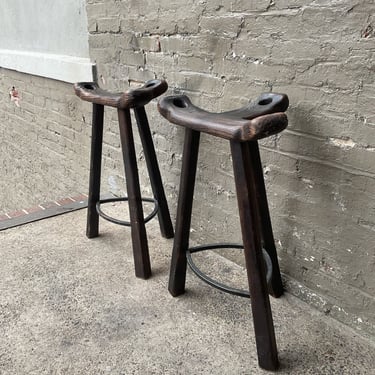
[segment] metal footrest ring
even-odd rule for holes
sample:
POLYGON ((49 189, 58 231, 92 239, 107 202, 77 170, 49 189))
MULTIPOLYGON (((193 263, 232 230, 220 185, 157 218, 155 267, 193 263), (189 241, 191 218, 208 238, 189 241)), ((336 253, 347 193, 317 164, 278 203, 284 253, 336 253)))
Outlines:
MULTIPOLYGON (((96 210, 99 215, 105 219, 113 223, 120 225, 126 226, 130 226, 131 225, 130 221, 120 220, 112 217, 103 212, 101 208, 101 204, 124 201, 128 201, 130 199, 127 197, 115 197, 117 198, 113 198, 103 199, 97 202, 96 206, 96 210)), ((142 202, 149 202, 154 203, 154 208, 152 212, 145 218, 144 217, 144 222, 146 223, 152 219, 157 214, 158 210, 158 203, 156 199, 152 198, 141 198, 142 202)))
MULTIPOLYGON (((217 244, 211 244, 198 246, 189 248, 187 252, 186 251, 187 262, 192 271, 202 280, 211 286, 216 288, 224 292, 235 295, 247 298, 250 298, 250 294, 248 290, 244 290, 232 287, 217 281, 213 279, 203 272, 197 267, 193 261, 191 254, 197 252, 208 250, 221 249, 239 249, 243 250, 243 245, 236 244, 230 243, 219 243, 217 244)), ((267 283, 269 284, 272 278, 272 262, 270 257, 266 250, 262 247, 263 256, 267 270, 266 275, 267 283)))

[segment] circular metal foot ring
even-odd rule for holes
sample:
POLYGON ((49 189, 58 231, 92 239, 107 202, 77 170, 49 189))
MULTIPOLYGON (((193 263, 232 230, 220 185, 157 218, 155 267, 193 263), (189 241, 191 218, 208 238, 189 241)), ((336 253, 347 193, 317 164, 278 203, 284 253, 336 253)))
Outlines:
MULTIPOLYGON (((243 246, 238 244, 226 243, 215 244, 203 245, 189 248, 186 254, 187 258, 187 262, 192 271, 202 280, 212 286, 224 292, 243 297, 250 298, 250 294, 249 291, 231 287, 225 284, 219 282, 213 279, 204 273, 197 267, 193 261, 191 254, 197 252, 208 250, 219 249, 239 249, 243 250, 243 246)), ((266 250, 262 249, 263 256, 267 270, 266 275, 267 283, 269 284, 272 278, 272 262, 270 257, 266 250)))
MULTIPOLYGON (((113 223, 120 225, 126 226, 130 226, 131 222, 130 221, 120 220, 112 217, 108 215, 101 210, 101 204, 104 204, 114 202, 127 201, 130 199, 127 197, 118 197, 114 198, 104 199, 97 202, 96 206, 96 210, 99 215, 105 219, 113 223)), ((158 210, 158 203, 156 199, 150 198, 141 198, 142 202, 149 202, 154 203, 154 208, 152 212, 145 218, 144 217, 144 222, 146 223, 152 219, 157 214, 158 210)))

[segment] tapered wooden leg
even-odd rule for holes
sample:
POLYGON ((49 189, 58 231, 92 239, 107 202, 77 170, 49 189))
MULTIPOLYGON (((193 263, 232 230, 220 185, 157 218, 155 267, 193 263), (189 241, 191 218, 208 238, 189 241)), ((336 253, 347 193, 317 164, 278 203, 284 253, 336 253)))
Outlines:
POLYGON ((231 147, 237 196, 239 209, 243 242, 247 272, 248 276, 255 335, 258 355, 259 366, 268 370, 276 370, 279 366, 275 336, 271 309, 269 300, 266 274, 261 245, 261 230, 259 220, 259 209, 257 204, 256 187, 254 179, 253 163, 251 157, 248 145, 245 143, 231 141, 231 147))
POLYGON ((283 293, 283 288, 279 265, 277 255, 269 211, 264 179, 262 166, 259 151, 258 143, 256 141, 247 143, 253 164, 254 176, 260 214, 262 235, 263 245, 270 257, 272 262, 272 269, 273 269, 271 282, 269 285, 269 293, 276 298, 281 296, 283 293))
POLYGON ((121 141, 125 170, 131 227, 131 232, 136 276, 145 279, 151 276, 151 270, 146 231, 145 227, 142 203, 139 183, 139 179, 137 165, 131 121, 129 109, 118 109, 118 115, 121 141))
POLYGON ((136 119, 143 148, 147 166, 154 197, 158 203, 158 216, 161 234, 166 238, 172 238, 174 234, 168 206, 163 186, 160 172, 154 146, 152 138, 146 113, 144 107, 140 107, 134 109, 136 119))
POLYGON ((196 131, 186 128, 180 182, 176 223, 176 229, 172 256, 168 289, 173 296, 177 296, 184 293, 185 289, 186 273, 187 262, 186 255, 189 245, 189 239, 194 189, 199 147, 200 133, 196 131))
POLYGON ((96 210, 96 204, 100 198, 100 187, 101 169, 102 149, 103 129, 104 107, 103 105, 93 104, 92 125, 91 150, 90 153, 90 168, 89 185, 88 202, 87 217, 86 236, 89 238, 97 237, 99 233, 99 216, 96 210))

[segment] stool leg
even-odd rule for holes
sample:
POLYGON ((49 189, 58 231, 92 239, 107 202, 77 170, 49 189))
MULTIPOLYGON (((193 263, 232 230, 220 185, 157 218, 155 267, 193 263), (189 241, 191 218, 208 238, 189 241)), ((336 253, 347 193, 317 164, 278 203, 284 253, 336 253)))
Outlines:
POLYGON ((191 219, 195 180, 199 147, 200 133, 196 131, 186 128, 180 182, 176 220, 175 238, 173 248, 168 289, 173 296, 177 296, 184 293, 185 289, 186 273, 187 262, 186 255, 189 245, 189 239, 191 219))
POLYGON ((96 209, 96 204, 100 198, 100 187, 101 169, 102 149, 103 129, 104 107, 103 105, 93 104, 92 125, 91 150, 90 155, 90 170, 89 185, 88 202, 87 217, 86 236, 89 238, 97 237, 99 233, 99 216, 96 209))
POLYGON ((142 144, 147 166, 154 197, 158 203, 158 216, 161 234, 166 238, 172 238, 174 234, 168 206, 163 186, 159 167, 152 138, 146 113, 144 107, 137 108, 134 108, 135 115, 142 144))
POLYGON ((135 265, 135 272, 136 276, 145 279, 151 276, 151 270, 146 231, 145 227, 142 203, 140 189, 133 135, 129 109, 118 109, 118 115, 122 150, 125 168, 125 173, 127 188, 129 208, 134 261, 135 265))
POLYGON ((254 142, 248 143, 249 150, 253 164, 254 176, 255 181, 261 220, 261 225, 263 244, 265 249, 271 258, 273 269, 271 282, 269 286, 269 293, 276 298, 281 296, 283 293, 283 287, 277 255, 269 211, 262 167, 260 156, 258 142, 254 142))
POLYGON ((256 195, 256 185, 254 179, 253 163, 249 149, 248 144, 231 141, 231 148, 233 161, 234 173, 240 217, 245 257, 251 299, 251 303, 258 356, 258 360, 260 367, 269 370, 276 370, 279 364, 271 309, 269 300, 265 267, 262 253, 261 242, 261 234, 259 212, 256 195))

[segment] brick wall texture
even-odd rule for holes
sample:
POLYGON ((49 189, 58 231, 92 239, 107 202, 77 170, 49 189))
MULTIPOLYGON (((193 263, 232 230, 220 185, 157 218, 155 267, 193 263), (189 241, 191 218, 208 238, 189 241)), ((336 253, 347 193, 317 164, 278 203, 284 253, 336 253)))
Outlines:
MULTIPOLYGON (((90 53, 97 65, 99 85, 109 89, 120 91, 151 78, 165 78, 169 84, 169 93, 186 93, 195 104, 212 111, 221 111, 239 107, 262 92, 280 92, 288 94, 290 101, 288 130, 261 142, 261 153, 276 241, 287 289, 320 310, 367 336, 375 338, 375 257, 374 246, 375 224, 375 82, 375 3, 371 0, 357 2, 320 0, 284 1, 162 0, 158 2, 141 0, 87 0, 90 53)), ((0 113, 2 139, 7 154, 2 158, 3 170, 11 172, 7 189, 17 191, 19 201, 33 190, 43 202, 51 193, 69 191, 86 192, 90 122, 90 107, 76 100, 69 85, 0 70, 1 87, 19 86, 24 94, 20 109, 10 102, 8 92, 3 92, 0 113), (24 178, 24 169, 34 173, 24 178)), ((192 227, 192 242, 240 241, 239 223, 229 148, 227 141, 202 136, 192 227)), ((147 109, 171 211, 175 214, 184 130, 166 122, 156 111, 156 102, 151 102, 147 109)), ((106 110, 103 189, 120 195, 125 190, 115 110, 106 110)), ((143 192, 150 194, 142 151, 137 140, 137 152, 143 192)), ((227 255, 240 263, 238 255, 227 255)))
POLYGON ((87 164, 90 141, 90 116, 89 107, 81 105, 80 100, 74 95, 70 84, 25 74, 0 68, 0 122, 1 144, 0 155, 1 177, 0 200, 0 213, 5 213, 17 209, 27 208, 43 202, 53 201, 57 199, 79 194, 87 190, 88 169, 87 164), (14 86, 20 95, 19 108, 10 98, 9 93, 14 86), (84 116, 88 119, 83 121, 84 116))

